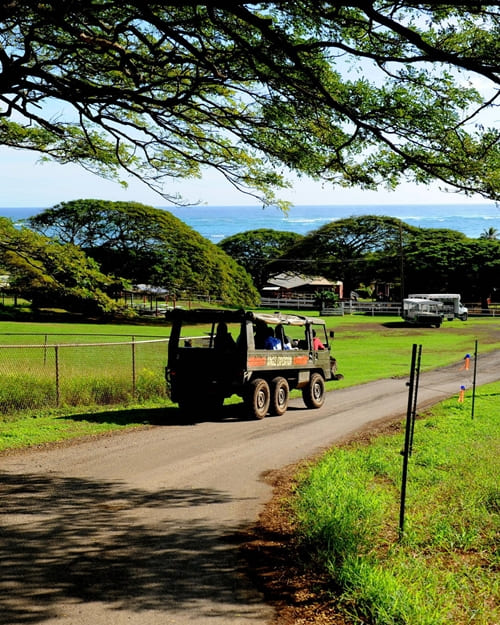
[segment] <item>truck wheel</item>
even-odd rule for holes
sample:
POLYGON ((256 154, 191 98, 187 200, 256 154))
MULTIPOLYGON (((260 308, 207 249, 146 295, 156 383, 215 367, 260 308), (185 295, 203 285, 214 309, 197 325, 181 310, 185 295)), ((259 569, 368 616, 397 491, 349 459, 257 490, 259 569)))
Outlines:
POLYGON ((200 406, 198 402, 194 401, 190 398, 183 398, 179 400, 178 405, 181 416, 181 420, 186 423, 194 423, 199 416, 200 406))
POLYGON ((212 418, 217 419, 221 417, 221 412, 223 408, 224 400, 223 396, 214 395, 207 397, 205 405, 203 409, 204 414, 212 418))
POLYGON ((302 394, 303 400, 307 408, 316 409, 321 407, 325 400, 325 385, 322 376, 318 373, 312 373, 309 384, 302 390, 302 394))
POLYGON ((258 378, 251 381, 247 399, 247 408, 250 415, 255 418, 262 419, 267 415, 270 403, 270 389, 266 380, 258 378))
POLYGON ((287 411, 289 396, 289 386, 287 380, 279 375, 271 381, 271 414, 278 416, 282 415, 287 411))

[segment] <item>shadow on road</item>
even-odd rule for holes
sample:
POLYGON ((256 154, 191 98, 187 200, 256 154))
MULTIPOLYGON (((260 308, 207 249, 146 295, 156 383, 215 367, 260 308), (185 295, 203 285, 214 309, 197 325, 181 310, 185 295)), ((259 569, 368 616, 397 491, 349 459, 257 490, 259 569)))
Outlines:
MULTIPOLYGON (((144 408, 104 411, 96 413, 86 413, 63 416, 56 418, 73 421, 86 421, 94 423, 110 423, 118 425, 135 425, 174 426, 191 425, 203 422, 226 422, 256 420, 248 415, 243 402, 239 403, 228 404, 209 412, 198 412, 190 416, 183 415, 177 407, 154 408, 150 409, 144 408)), ((299 410, 297 406, 289 405, 288 410, 299 410)), ((300 410, 306 410, 302 405, 300 410)))
MULTIPOLYGON (((230 537, 221 526, 215 527, 198 519, 180 521, 175 509, 226 504, 230 500, 225 493, 209 490, 182 490, 168 489, 156 492, 126 489, 119 483, 52 476, 4 474, 0 475, 2 506, 0 517, 0 623, 7 625, 35 624, 56 616, 55 605, 104 601, 115 610, 126 609, 138 612, 148 610, 189 609, 207 597, 212 600, 210 615, 214 616, 213 605, 223 606, 226 617, 232 606, 240 614, 245 608, 236 604, 233 590, 235 585, 234 527, 230 537), (147 519, 155 509, 163 512, 152 526, 138 519, 147 519)), ((244 601, 248 610, 252 600, 245 593, 244 601)))

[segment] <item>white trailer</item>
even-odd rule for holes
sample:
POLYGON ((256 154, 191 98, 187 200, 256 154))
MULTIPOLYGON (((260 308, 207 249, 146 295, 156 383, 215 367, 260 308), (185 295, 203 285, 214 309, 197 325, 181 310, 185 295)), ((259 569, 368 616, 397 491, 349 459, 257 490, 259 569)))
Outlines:
POLYGON ((445 317, 450 320, 457 318, 463 321, 466 321, 468 317, 468 311, 467 307, 463 306, 461 302, 461 298, 460 294, 448 293, 433 293, 429 294, 410 294, 408 297, 412 299, 423 299, 437 301, 442 303, 443 307, 442 311, 445 317))

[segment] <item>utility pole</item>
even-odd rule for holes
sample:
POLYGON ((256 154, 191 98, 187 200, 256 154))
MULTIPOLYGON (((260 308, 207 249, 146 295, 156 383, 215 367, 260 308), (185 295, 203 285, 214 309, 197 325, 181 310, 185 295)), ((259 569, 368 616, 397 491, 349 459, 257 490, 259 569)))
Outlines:
POLYGON ((401 303, 405 297, 404 270, 404 262, 403 239, 403 225, 400 221, 399 230, 399 237, 400 259, 400 288, 401 290, 400 295, 401 303))

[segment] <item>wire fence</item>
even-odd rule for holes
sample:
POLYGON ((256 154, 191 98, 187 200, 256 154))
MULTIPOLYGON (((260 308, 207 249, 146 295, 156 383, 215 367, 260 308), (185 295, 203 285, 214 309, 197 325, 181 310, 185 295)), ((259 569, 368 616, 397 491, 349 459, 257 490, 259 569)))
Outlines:
POLYGON ((0 340, 8 343, 0 345, 0 410, 2 415, 6 416, 32 410, 71 406, 81 406, 123 404, 167 397, 164 371, 167 358, 167 338, 151 338, 138 340, 134 337, 105 337, 112 341, 103 342, 103 337, 98 335, 80 335, 64 336, 65 340, 56 342, 54 335, 2 335, 0 340))

